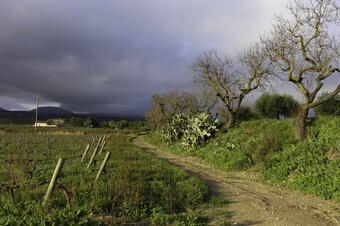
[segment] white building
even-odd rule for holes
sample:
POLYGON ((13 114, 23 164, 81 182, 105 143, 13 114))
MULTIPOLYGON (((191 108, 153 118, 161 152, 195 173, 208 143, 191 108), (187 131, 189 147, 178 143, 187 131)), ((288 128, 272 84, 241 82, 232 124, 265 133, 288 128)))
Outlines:
POLYGON ((48 124, 44 122, 45 123, 41 122, 37 122, 39 123, 36 123, 32 126, 35 127, 56 127, 56 125, 48 125, 48 124))

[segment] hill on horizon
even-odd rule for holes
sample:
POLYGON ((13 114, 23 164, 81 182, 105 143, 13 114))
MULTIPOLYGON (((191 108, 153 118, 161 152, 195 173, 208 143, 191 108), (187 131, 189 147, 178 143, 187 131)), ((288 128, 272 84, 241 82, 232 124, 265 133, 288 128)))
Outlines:
MULTIPOLYGON (((56 115, 73 115, 74 113, 72 111, 65 109, 61 107, 53 107, 48 106, 44 107, 39 107, 38 110, 39 114, 43 114, 56 115)), ((30 112, 35 113, 36 109, 33 109, 28 112, 30 112)))

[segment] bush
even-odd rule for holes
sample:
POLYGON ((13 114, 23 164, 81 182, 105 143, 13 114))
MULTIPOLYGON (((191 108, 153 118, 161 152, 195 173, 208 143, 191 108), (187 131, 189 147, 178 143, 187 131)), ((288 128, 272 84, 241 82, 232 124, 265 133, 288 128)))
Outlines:
POLYGON ((172 144, 177 141, 181 139, 182 136, 184 131, 187 127, 188 122, 189 118, 186 114, 177 114, 171 118, 168 122, 164 124, 163 128, 161 130, 161 136, 162 140, 168 144, 172 144))
POLYGON ((248 121, 252 120, 259 119, 257 112, 256 112, 248 106, 241 106, 237 112, 236 115, 236 121, 248 121))
POLYGON ((83 124, 85 127, 89 127, 90 128, 94 127, 95 122, 94 118, 90 117, 86 118, 84 121, 83 119, 83 124))
POLYGON ((121 120, 117 122, 117 127, 120 129, 127 128, 129 124, 127 120, 121 120))
POLYGON ((263 118, 276 119, 280 119, 280 115, 284 116, 285 117, 290 117, 294 116, 297 111, 299 107, 299 103, 290 95, 281 95, 276 93, 272 94, 264 93, 257 99, 255 103, 255 107, 256 109, 263 118))
POLYGON ((113 120, 112 120, 108 122, 108 126, 111 128, 117 128, 117 125, 115 121, 113 120))
MULTIPOLYGON (((340 116, 340 94, 337 94, 337 95, 327 101, 322 103, 316 107, 314 109, 317 115, 322 116, 340 116)), ((322 98, 330 94, 328 93, 330 92, 323 92, 318 99, 322 98)))
POLYGON ((69 121, 69 123, 73 126, 83 126, 83 122, 84 120, 82 118, 78 117, 72 117, 69 121))
POLYGON ((218 131, 216 124, 218 121, 217 119, 213 120, 210 114, 203 112, 196 114, 195 116, 188 119, 187 126, 185 130, 184 131, 182 142, 183 145, 190 148, 194 148, 203 143, 217 131, 218 131))
POLYGON ((168 144, 172 144, 180 140, 182 145, 189 148, 194 148, 206 141, 210 137, 212 136, 217 129, 216 122, 217 124, 218 120, 213 120, 210 114, 202 112, 191 117, 185 114, 177 114, 170 119, 163 127, 161 131, 161 136, 162 140, 168 144))
POLYGON ((109 127, 108 124, 108 122, 106 121, 100 121, 99 126, 101 128, 105 128, 109 127))

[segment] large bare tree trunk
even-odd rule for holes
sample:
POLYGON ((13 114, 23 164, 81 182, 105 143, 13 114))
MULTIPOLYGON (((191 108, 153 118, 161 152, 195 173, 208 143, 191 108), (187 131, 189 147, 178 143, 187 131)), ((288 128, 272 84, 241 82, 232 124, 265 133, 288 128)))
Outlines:
POLYGON ((227 122, 227 127, 229 128, 233 128, 235 125, 235 115, 231 112, 227 111, 227 117, 228 115, 227 122))
POLYGON ((306 122, 308 114, 308 108, 302 108, 297 114, 295 120, 295 136, 298 140, 303 141, 306 137, 306 122))

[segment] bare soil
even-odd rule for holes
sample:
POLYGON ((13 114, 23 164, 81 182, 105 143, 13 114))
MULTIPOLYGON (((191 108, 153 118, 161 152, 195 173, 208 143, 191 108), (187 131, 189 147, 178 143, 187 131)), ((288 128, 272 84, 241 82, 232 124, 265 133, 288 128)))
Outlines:
MULTIPOLYGON (((225 207, 230 212, 232 225, 302 225, 306 226, 319 225, 340 225, 340 204, 329 200, 323 200, 317 197, 290 190, 276 186, 267 185, 260 182, 256 179, 256 173, 246 171, 226 172, 218 170, 208 164, 191 157, 180 156, 159 149, 147 143, 143 140, 143 135, 132 140, 133 143, 144 151, 148 152, 159 158, 179 167, 196 176, 210 186, 212 191, 217 195, 230 201, 230 203, 225 207)), ((220 224, 214 220, 214 216, 212 216, 211 226, 220 224)))

